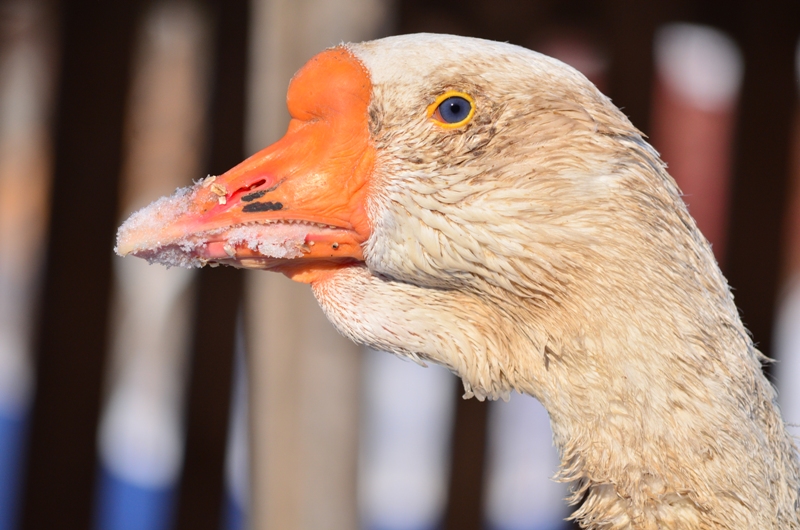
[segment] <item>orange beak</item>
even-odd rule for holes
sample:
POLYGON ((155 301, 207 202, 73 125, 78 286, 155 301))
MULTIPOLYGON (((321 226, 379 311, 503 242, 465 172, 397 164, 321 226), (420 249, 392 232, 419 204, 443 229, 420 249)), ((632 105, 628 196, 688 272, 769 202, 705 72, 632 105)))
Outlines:
POLYGON ((363 261, 362 246, 371 234, 365 202, 376 157, 368 126, 368 107, 372 90, 370 78, 364 66, 344 48, 335 48, 317 55, 296 74, 290 86, 287 101, 292 120, 283 138, 220 176, 208 178, 167 198, 161 199, 131 216, 119 229, 116 251, 123 256, 130 254, 167 265, 194 266, 219 263, 243 267, 278 270, 297 280, 310 283, 349 263, 363 261))

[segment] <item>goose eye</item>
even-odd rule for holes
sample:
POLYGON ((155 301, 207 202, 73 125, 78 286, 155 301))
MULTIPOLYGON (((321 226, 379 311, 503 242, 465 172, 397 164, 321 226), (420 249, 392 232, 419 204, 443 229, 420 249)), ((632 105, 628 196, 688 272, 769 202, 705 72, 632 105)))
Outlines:
POLYGON ((437 124, 446 128, 453 128, 463 126, 471 120, 475 109, 474 102, 470 96, 462 93, 448 92, 439 97, 429 108, 429 115, 437 124))
POLYGON ((471 111, 471 105, 466 99, 457 96, 453 96, 442 102, 438 107, 439 115, 444 122, 451 124, 460 122, 466 119, 471 111))

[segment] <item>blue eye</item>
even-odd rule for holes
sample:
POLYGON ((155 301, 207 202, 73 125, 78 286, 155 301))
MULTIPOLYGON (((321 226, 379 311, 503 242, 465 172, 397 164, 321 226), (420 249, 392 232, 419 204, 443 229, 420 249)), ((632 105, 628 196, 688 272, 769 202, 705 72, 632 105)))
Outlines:
POLYGON ((430 119, 440 127, 447 129, 453 129, 460 128, 467 124, 473 117, 476 111, 474 99, 467 93, 450 90, 442 94, 432 103, 427 108, 427 114, 430 119))
POLYGON ((472 110, 472 106, 471 102, 464 98, 459 96, 451 96, 440 103, 437 109, 437 113, 443 123, 452 124, 461 122, 467 119, 470 115, 472 110))

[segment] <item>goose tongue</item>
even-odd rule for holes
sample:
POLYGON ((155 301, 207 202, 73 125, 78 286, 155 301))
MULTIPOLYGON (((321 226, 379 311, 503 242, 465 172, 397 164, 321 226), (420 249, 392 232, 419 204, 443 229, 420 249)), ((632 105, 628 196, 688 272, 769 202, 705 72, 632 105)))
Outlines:
POLYGON ((370 230, 366 210, 366 195, 375 157, 368 127, 368 106, 371 94, 371 84, 365 68, 345 48, 335 48, 319 54, 296 74, 290 86, 287 101, 292 118, 286 136, 218 177, 210 177, 190 187, 177 190, 172 196, 160 199, 132 215, 118 230, 116 252, 122 256, 132 255, 169 266, 199 267, 208 263, 280 270, 301 281, 314 281, 314 269, 327 271, 341 264, 364 259, 361 246, 369 236, 370 230))

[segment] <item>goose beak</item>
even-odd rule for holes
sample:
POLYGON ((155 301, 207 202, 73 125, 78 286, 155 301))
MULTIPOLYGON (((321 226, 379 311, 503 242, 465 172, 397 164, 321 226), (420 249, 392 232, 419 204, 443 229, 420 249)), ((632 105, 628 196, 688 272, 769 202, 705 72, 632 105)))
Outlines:
POLYGON ((345 48, 335 48, 319 54, 298 72, 290 85, 287 101, 292 120, 283 138, 220 176, 211 177, 159 200, 132 215, 118 230, 116 251, 120 256, 132 255, 170 266, 198 267, 207 264, 223 264, 249 268, 278 270, 299 281, 311 282, 330 271, 356 261, 363 261, 362 245, 371 234, 365 204, 376 155, 368 130, 368 107, 372 87, 367 70, 345 48))

